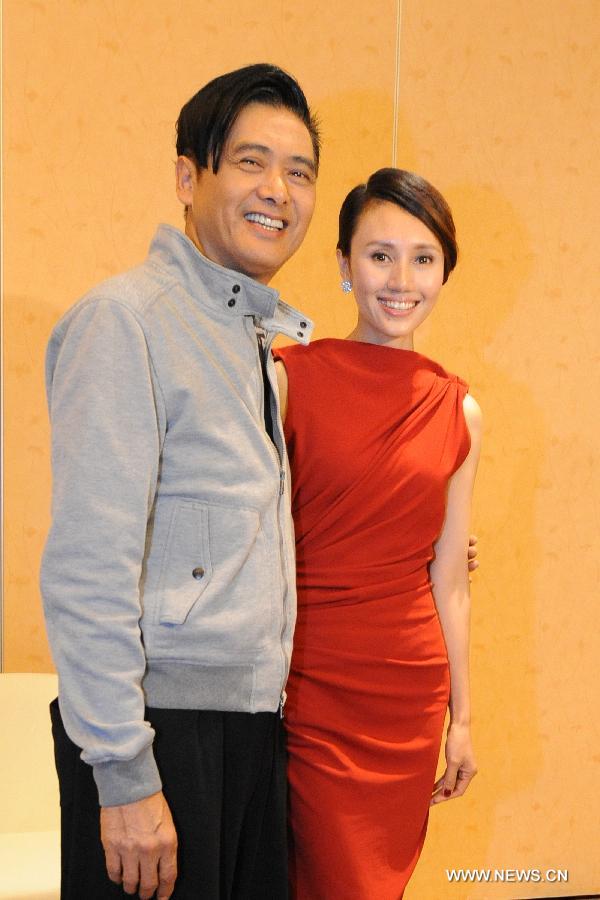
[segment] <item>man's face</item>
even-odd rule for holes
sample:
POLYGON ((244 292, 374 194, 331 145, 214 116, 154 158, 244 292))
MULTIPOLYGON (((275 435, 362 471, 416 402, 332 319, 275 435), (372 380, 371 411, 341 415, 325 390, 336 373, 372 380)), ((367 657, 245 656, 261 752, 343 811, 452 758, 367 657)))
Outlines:
POLYGON ((208 169, 197 169, 193 161, 180 156, 177 166, 177 191, 179 199, 188 206, 185 232, 206 257, 223 266, 245 274, 266 284, 299 247, 305 235, 314 210, 316 186, 315 160, 309 131, 301 120, 287 108, 251 103, 240 112, 224 145, 217 174, 213 173, 210 163, 208 169))

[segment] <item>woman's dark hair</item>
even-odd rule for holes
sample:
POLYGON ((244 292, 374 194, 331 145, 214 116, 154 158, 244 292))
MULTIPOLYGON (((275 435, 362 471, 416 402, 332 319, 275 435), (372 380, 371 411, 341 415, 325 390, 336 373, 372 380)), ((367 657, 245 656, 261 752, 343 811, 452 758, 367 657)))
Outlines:
POLYGON ((339 238, 337 247, 345 257, 349 256, 351 242, 360 217, 367 207, 374 203, 385 201, 396 204, 421 221, 435 234, 441 244, 444 256, 444 284, 457 262, 458 252, 454 223, 449 206, 438 190, 420 176, 404 170, 393 168, 382 168, 371 175, 367 183, 358 185, 346 196, 339 213, 339 238))
POLYGON ((254 64, 217 77, 198 91, 182 108, 177 123, 176 154, 191 157, 199 168, 208 168, 210 160, 214 174, 218 171, 222 152, 231 129, 240 112, 250 103, 260 103, 276 107, 283 107, 295 114, 306 126, 311 136, 316 166, 318 170, 320 147, 320 138, 318 124, 297 81, 290 75, 278 67, 270 64, 254 64))

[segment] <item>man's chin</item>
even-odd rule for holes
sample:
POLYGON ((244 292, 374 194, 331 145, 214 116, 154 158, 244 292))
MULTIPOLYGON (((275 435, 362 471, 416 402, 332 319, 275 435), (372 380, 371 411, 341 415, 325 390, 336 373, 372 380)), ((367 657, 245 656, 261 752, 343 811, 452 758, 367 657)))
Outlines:
POLYGON ((268 284, 271 280, 292 256, 295 251, 291 251, 288 255, 282 255, 263 257, 255 256, 251 257, 247 257, 244 261, 240 260, 240 265, 237 269, 257 281, 263 284, 268 284))

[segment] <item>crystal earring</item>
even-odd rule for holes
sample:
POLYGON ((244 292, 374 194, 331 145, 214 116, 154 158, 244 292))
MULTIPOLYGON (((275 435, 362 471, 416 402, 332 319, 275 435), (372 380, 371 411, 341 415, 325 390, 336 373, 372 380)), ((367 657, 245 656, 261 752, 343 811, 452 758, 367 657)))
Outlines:
POLYGON ((341 288, 344 293, 350 293, 352 290, 352 285, 351 281, 347 280, 343 280, 341 283, 341 288))

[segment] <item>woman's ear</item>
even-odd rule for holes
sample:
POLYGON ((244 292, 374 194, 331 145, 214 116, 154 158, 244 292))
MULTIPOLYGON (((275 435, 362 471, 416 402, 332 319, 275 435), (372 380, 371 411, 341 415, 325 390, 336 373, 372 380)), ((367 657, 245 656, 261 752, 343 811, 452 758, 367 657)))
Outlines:
POLYGON ((339 269, 342 280, 351 282, 352 280, 350 268, 348 261, 344 256, 341 251, 337 248, 336 253, 338 264, 339 269))

